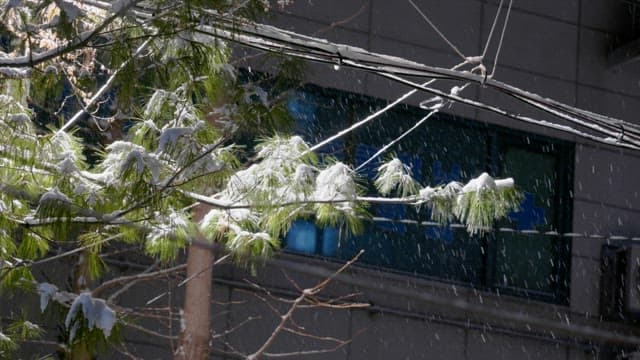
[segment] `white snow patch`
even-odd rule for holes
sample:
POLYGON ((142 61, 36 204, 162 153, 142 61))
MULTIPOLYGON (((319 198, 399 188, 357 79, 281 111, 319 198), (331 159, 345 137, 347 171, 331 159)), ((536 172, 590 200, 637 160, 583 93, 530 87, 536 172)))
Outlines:
POLYGON ((236 233, 243 231, 239 225, 239 223, 246 222, 257 224, 259 219, 257 214, 247 209, 231 209, 227 210, 213 209, 207 213, 201 221, 200 224, 201 229, 205 229, 211 227, 221 229, 230 229, 236 233))
POLYGON ((264 232, 253 232, 240 229, 241 230, 234 230, 235 235, 227 244, 228 249, 233 252, 238 250, 242 251, 242 249, 248 248, 250 244, 255 243, 264 243, 260 247, 262 250, 262 255, 266 255, 270 248, 269 244, 271 241, 271 236, 264 232))
MULTIPOLYGON (((85 292, 77 296, 70 308, 65 321, 65 325, 68 329, 79 312, 82 311, 83 317, 87 320, 87 324, 90 329, 97 328, 101 330, 106 338, 110 336, 113 327, 116 321, 116 313, 102 299, 92 298, 90 292, 85 292)), ((78 324, 76 321, 70 329, 70 341, 73 341, 76 332, 78 328, 78 324)))
POLYGON ((39 201, 39 205, 40 204, 50 203, 53 202, 72 203, 71 199, 66 195, 59 191, 57 187, 55 187, 50 190, 44 193, 41 197, 39 201))
POLYGON ((419 196, 422 201, 427 202, 431 200, 436 193, 436 191, 434 188, 427 186, 419 191, 419 196))
POLYGON ((411 169, 398 158, 393 158, 393 159, 381 165, 378 169, 378 174, 375 181, 375 185, 382 194, 388 194, 396 187, 403 192, 412 192, 415 187, 415 182, 411 176, 411 169))
POLYGON ((148 101, 143 113, 146 118, 150 118, 155 116, 161 112, 161 108, 168 96, 167 92, 163 90, 157 90, 148 101))
POLYGON ((22 202, 16 199, 12 200, 12 202, 13 206, 17 209, 22 209, 23 207, 23 206, 22 202))
POLYGON ((23 325, 30 330, 38 330, 41 328, 37 325, 32 323, 33 322, 28 321, 24 321, 23 325))
POLYGON ((313 198, 320 201, 333 200, 354 200, 357 196, 357 187, 353 177, 354 173, 353 170, 346 165, 340 162, 338 162, 321 171, 316 178, 316 186, 313 194, 313 198))
POLYGON ((4 67, 0 67, 0 74, 1 74, 8 78, 13 79, 21 79, 29 77, 30 73, 31 73, 31 69, 28 68, 24 69, 14 68, 4 67))
POLYGON ((495 182, 496 188, 499 189, 513 188, 515 184, 514 179, 512 178, 506 178, 504 179, 496 179, 495 182))
POLYGON ((293 161, 299 159, 302 154, 309 148, 305 141, 299 136, 291 136, 293 137, 282 139, 278 139, 268 143, 262 144, 259 148, 258 157, 275 161, 279 160, 284 161, 288 160, 293 161))
POLYGON ((11 342, 11 339, 7 336, 1 332, 0 333, 0 342, 11 342))
POLYGON ((10 122, 14 123, 19 126, 22 126, 28 124, 31 120, 30 116, 25 113, 18 113, 16 114, 11 114, 8 119, 10 122))
POLYGON ((294 180, 297 185, 304 185, 309 184, 313 181, 315 173, 315 169, 311 166, 304 164, 299 164, 296 168, 294 176, 294 180))
POLYGON ((494 179, 489 175, 485 172, 478 177, 471 180, 462 188, 462 193, 475 192, 480 192, 486 190, 495 190, 497 187, 494 179))
POLYGON ((63 175, 69 176, 78 172, 78 169, 75 164, 71 158, 67 157, 65 159, 56 164, 56 170, 63 175))
POLYGON ((166 152, 170 149, 175 147, 177 143, 179 138, 183 136, 187 136, 193 133, 194 129, 190 127, 175 127, 173 128, 164 129, 159 139, 158 150, 159 153, 166 152))
POLYGON ((122 163, 120 171, 124 172, 127 167, 132 163, 135 163, 135 167, 137 175, 142 175, 145 168, 144 153, 138 150, 132 150, 127 156, 124 162, 122 163))
POLYGON ((181 332, 184 332, 186 329, 186 320, 184 316, 184 310, 182 309, 179 310, 180 322, 180 328, 181 332))
POLYGON ((55 285, 48 283, 38 283, 37 290, 40 295, 40 306, 41 312, 44 312, 49 302, 58 291, 58 289, 55 285))
POLYGON ((173 232, 178 228, 185 228, 189 225, 183 214, 177 212, 172 209, 166 219, 165 223, 153 226, 152 230, 147 236, 147 240, 152 243, 154 243, 161 239, 165 238, 173 232))
POLYGON ((153 183, 157 183, 160 171, 160 163, 154 154, 147 154, 143 147, 126 141, 116 141, 107 147, 108 154, 99 166, 101 173, 93 175, 97 180, 111 184, 120 182, 122 173, 125 170, 133 163, 137 174, 142 174, 145 168, 148 168, 151 174, 153 183))

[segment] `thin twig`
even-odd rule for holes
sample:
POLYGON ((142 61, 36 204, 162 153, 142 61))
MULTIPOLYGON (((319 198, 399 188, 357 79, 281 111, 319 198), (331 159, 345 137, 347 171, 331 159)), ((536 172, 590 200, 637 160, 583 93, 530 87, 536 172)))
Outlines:
POLYGON ((228 259, 230 256, 230 254, 226 254, 218 259, 208 266, 204 268, 198 272, 194 274, 193 274, 182 281, 176 287, 180 287, 184 285, 202 273, 211 269, 212 267, 221 263, 228 259))
MULTIPOLYGON (((121 288, 116 291, 107 298, 107 303, 111 303, 118 297, 140 281, 143 279, 137 279, 127 283, 121 288)), ((157 260, 156 262, 147 268, 147 269, 140 273, 141 274, 147 274, 151 272, 157 266, 159 262, 157 260)))
POLYGON ((152 39, 150 37, 140 45, 136 50, 133 55, 126 60, 118 67, 104 84, 85 105, 56 132, 56 134, 68 131, 83 115, 87 113, 87 108, 92 106, 111 88, 120 72, 124 70, 133 59, 137 58, 146 48, 150 43, 152 39))
POLYGON ((242 327, 243 326, 252 321, 259 320, 262 318, 259 316, 253 317, 255 316, 250 316, 245 319, 239 323, 228 329, 218 334, 216 334, 212 335, 212 339, 218 339, 223 337, 236 331, 242 327))
POLYGON ((361 14, 362 14, 369 4, 369 1, 367 1, 354 13, 346 18, 336 21, 333 22, 328 26, 324 28, 320 29, 313 33, 314 36, 317 35, 321 34, 327 31, 332 29, 337 26, 343 25, 348 23, 354 19, 361 14))
POLYGON ((160 333, 146 328, 129 322, 123 321, 122 323, 123 325, 137 330, 145 333, 151 335, 165 339, 170 340, 178 340, 178 336, 171 336, 163 334, 160 333))
POLYGON ((294 301, 287 312, 281 316, 281 320, 277 327, 272 332, 268 339, 262 344, 258 350, 246 357, 249 360, 253 360, 257 359, 264 354, 267 349, 271 346, 277 337, 285 328, 286 323, 290 320, 299 304, 303 302, 307 296, 314 295, 323 289, 337 276, 359 259, 359 257, 365 252, 362 249, 359 253, 332 274, 311 288, 304 289, 300 295, 294 301))
POLYGON ((97 297, 98 295, 106 290, 123 283, 127 283, 132 281, 147 280, 152 279, 164 276, 173 273, 182 271, 186 268, 186 264, 182 264, 173 267, 149 273, 142 273, 134 275, 120 277, 107 281, 103 283, 99 286, 92 290, 92 296, 97 297))

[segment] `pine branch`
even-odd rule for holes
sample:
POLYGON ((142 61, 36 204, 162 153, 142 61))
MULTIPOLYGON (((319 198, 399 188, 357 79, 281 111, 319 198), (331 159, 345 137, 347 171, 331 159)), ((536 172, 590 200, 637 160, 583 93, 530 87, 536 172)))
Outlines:
POLYGON ((128 0, 123 2, 123 6, 116 12, 94 28, 93 30, 84 32, 78 36, 78 38, 68 44, 61 46, 39 53, 31 53, 27 55, 18 57, 0 57, 0 67, 14 68, 19 67, 34 67, 34 66, 86 46, 91 40, 100 35, 103 30, 116 20, 120 18, 140 0, 128 0))

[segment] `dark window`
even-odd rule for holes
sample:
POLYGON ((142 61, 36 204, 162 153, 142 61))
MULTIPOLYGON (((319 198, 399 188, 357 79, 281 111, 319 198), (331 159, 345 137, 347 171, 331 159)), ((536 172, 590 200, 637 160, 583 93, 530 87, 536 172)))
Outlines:
MULTIPOLYGON (((412 133, 391 149, 401 160, 412 167, 414 177, 424 185, 437 185, 456 180, 464 182, 485 171, 503 177, 513 177, 524 195, 522 209, 496 224, 496 230, 480 236, 470 236, 462 226, 428 226, 396 221, 368 221, 364 234, 349 237, 341 236, 336 229, 316 227, 311 221, 297 221, 284 240, 286 250, 294 252, 348 260, 361 249, 366 250, 359 263, 417 275, 559 303, 568 303, 569 242, 556 234, 570 231, 570 177, 573 166, 573 145, 568 143, 440 114, 412 133)), ((289 103, 289 111, 296 121, 298 132, 311 143, 316 143, 370 114, 386 103, 363 96, 309 86, 293 96, 289 103)), ((380 148, 415 124, 425 113, 419 109, 403 106, 388 112, 368 125, 324 147, 320 152, 357 166, 366 161, 380 148)), ((424 221, 430 218, 425 209, 418 210, 411 206, 388 205, 371 207, 372 216, 386 219, 424 221)), ((375 159, 361 170, 373 193, 371 182, 382 159, 375 159)))

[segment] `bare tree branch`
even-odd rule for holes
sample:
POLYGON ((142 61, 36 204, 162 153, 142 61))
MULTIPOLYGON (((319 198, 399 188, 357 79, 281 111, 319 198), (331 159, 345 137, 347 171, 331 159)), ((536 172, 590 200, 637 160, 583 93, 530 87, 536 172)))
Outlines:
POLYGON ((273 343, 277 337, 285 328, 286 323, 290 320, 299 304, 300 304, 309 296, 315 295, 327 286, 337 275, 341 273, 347 268, 357 261, 360 256, 365 252, 362 249, 356 256, 342 266, 332 274, 313 287, 304 289, 300 295, 295 299, 286 313, 281 316, 281 320, 267 340, 263 343, 261 347, 253 353, 247 356, 247 360, 254 360, 260 358, 273 343))
POLYGON ((165 276, 165 275, 183 271, 186 267, 186 264, 182 264, 170 268, 164 269, 149 273, 142 273, 134 275, 120 277, 107 281, 103 283, 99 286, 92 290, 92 296, 97 297, 103 292, 115 286, 133 281, 147 280, 165 276))
POLYGON ((140 55, 147 47, 151 41, 151 37, 143 42, 129 58, 120 64, 120 65, 100 88, 82 108, 67 121, 56 133, 57 134, 68 131, 83 115, 87 113, 87 109, 93 105, 111 88, 120 72, 124 70, 129 64, 132 61, 140 55))

